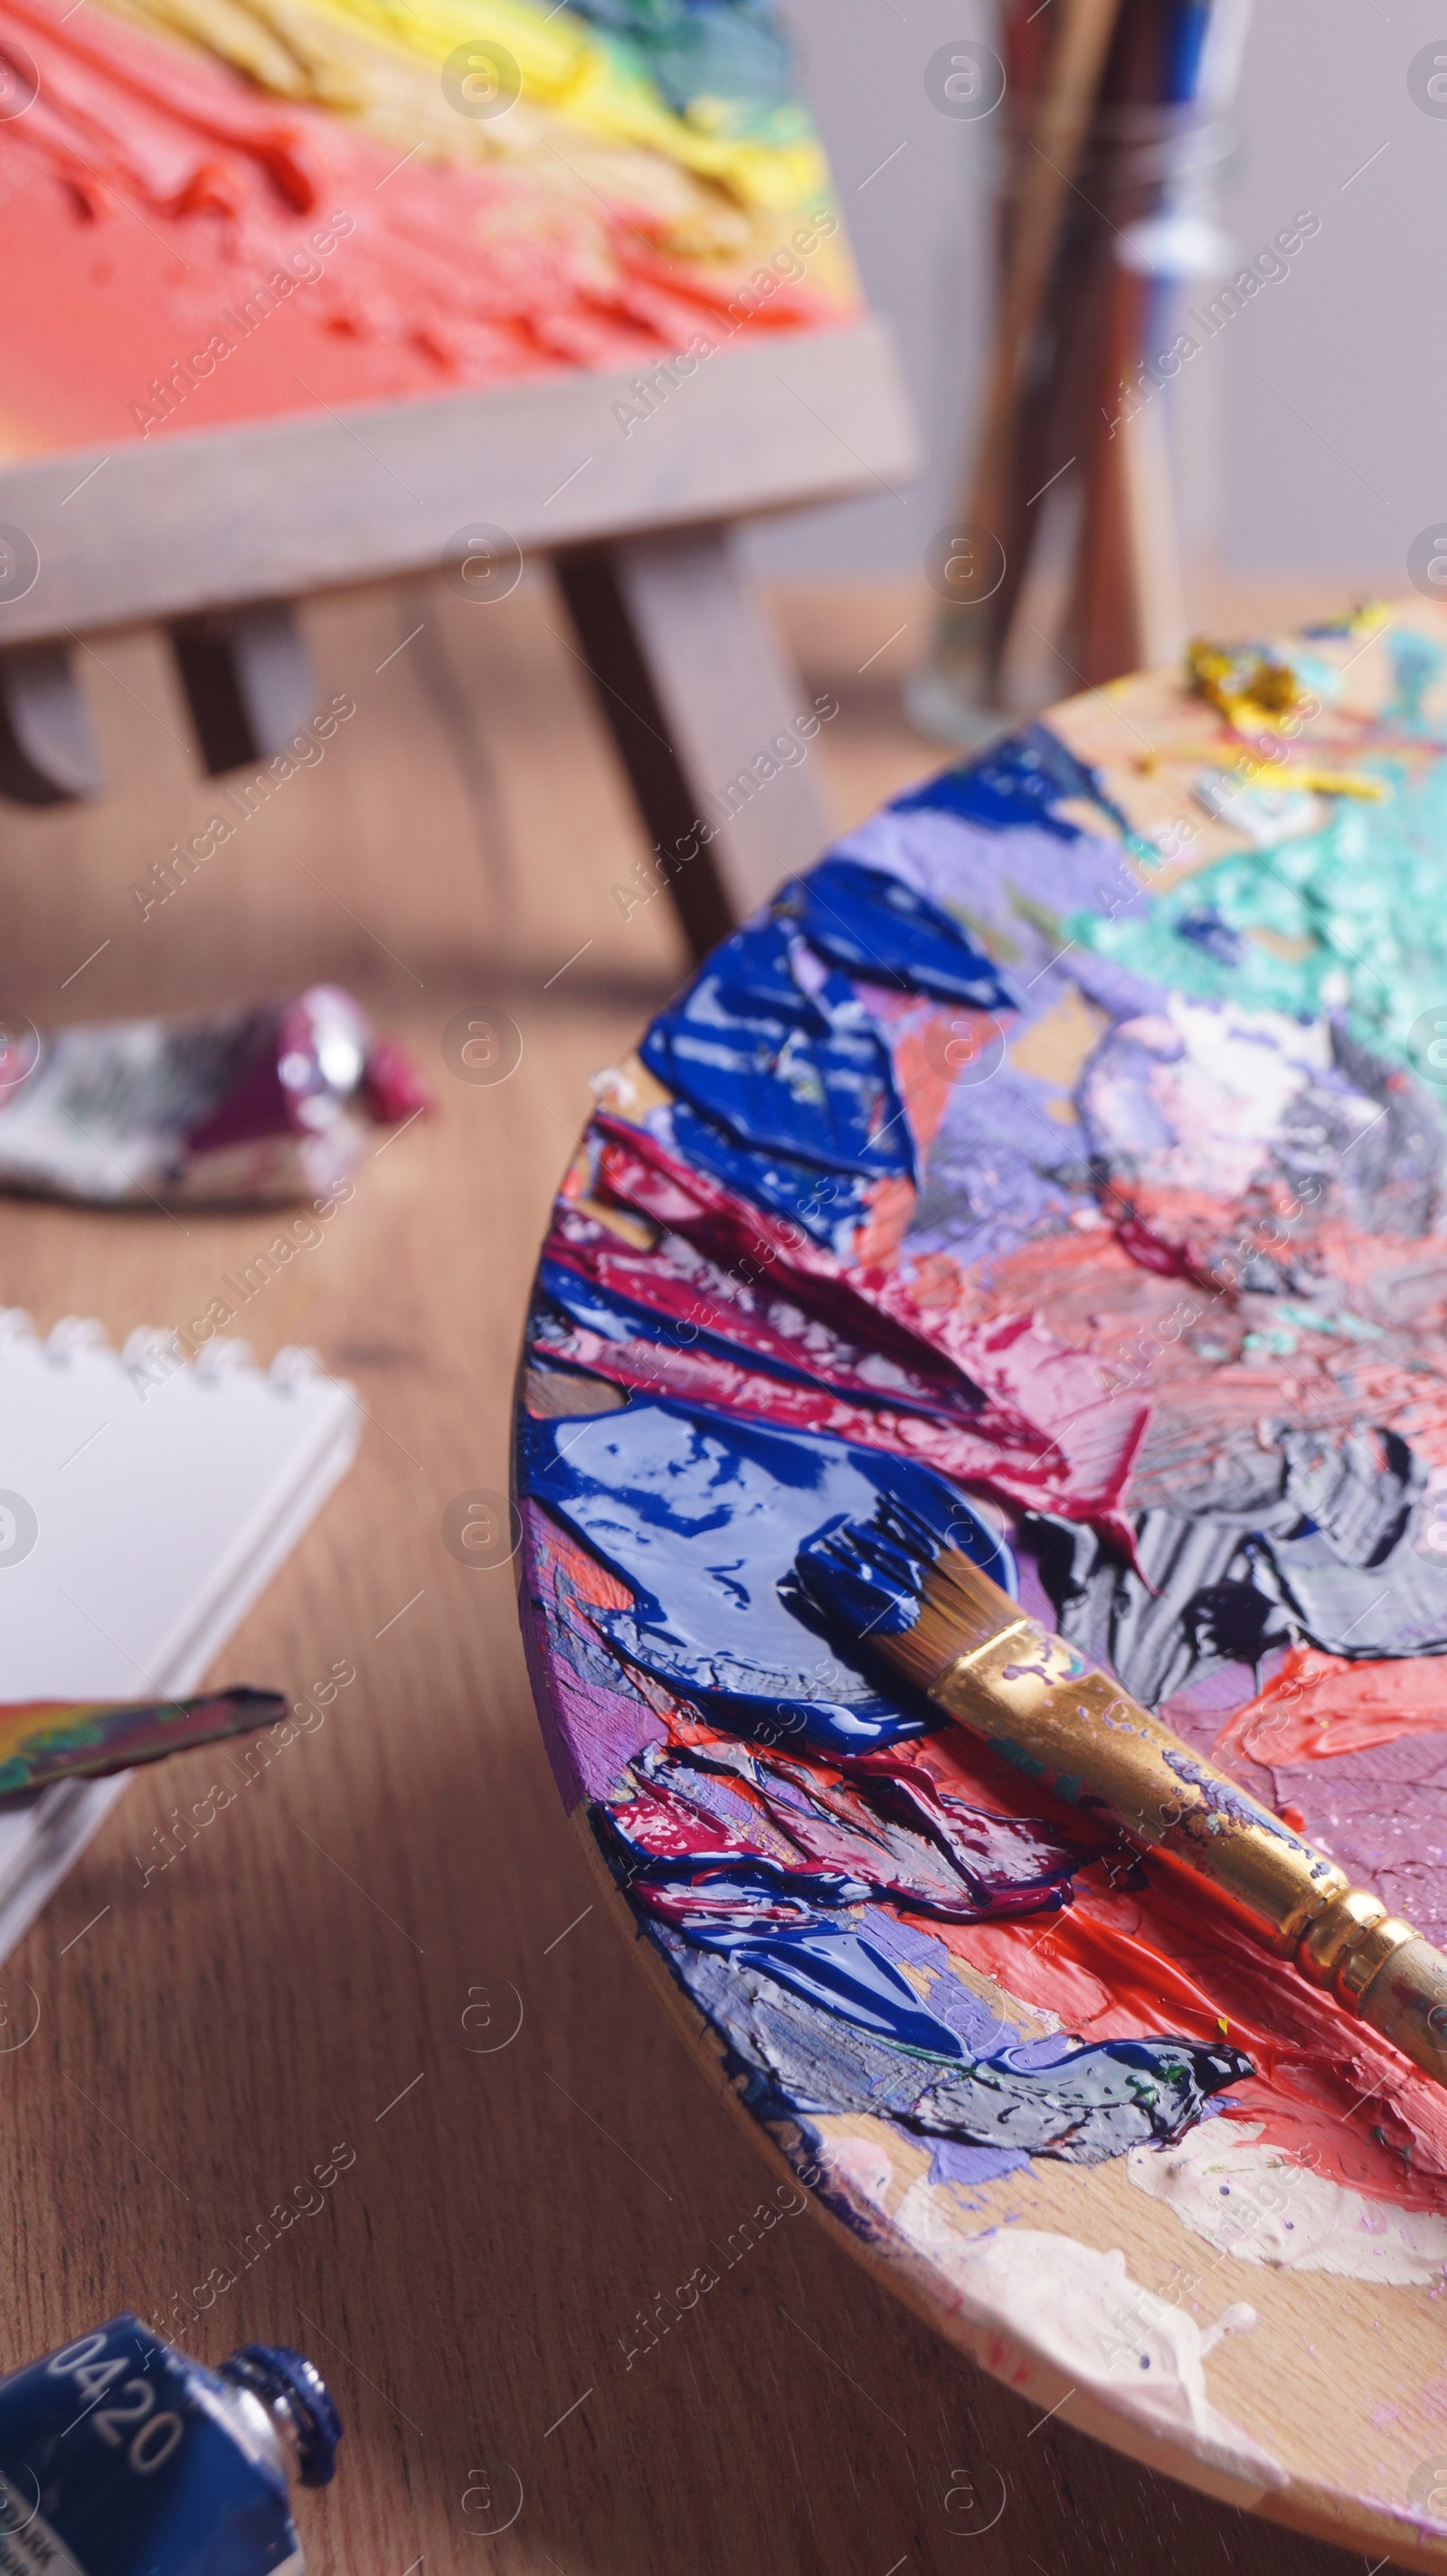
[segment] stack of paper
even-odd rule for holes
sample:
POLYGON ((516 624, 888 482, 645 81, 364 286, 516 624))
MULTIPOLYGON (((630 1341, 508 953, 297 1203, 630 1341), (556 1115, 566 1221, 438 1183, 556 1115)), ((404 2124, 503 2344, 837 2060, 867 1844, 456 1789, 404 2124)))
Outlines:
MULTIPOLYGON (((164 1334, 136 1333, 117 1356, 96 1323, 68 1318, 42 1344, 23 1312, 0 1310, 0 1700, 183 1695, 196 1690, 226 1640, 282 1563, 355 1454, 360 1416, 353 1389, 328 1377, 310 1353, 285 1350, 264 1374, 241 1343, 216 1342, 189 1364, 164 1334)), ((0 1804, 0 1958, 15 1945, 126 1783, 120 1778, 68 1783, 0 1804)))

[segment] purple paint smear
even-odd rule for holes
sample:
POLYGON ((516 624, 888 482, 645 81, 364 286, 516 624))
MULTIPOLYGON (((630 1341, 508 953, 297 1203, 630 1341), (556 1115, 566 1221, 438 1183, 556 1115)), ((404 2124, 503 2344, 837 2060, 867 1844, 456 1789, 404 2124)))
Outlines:
POLYGON ((1278 1804, 1292 1805, 1308 1819, 1310 1834, 1358 1885, 1370 1888, 1436 1946, 1447 1946, 1447 1733, 1404 1736, 1391 1743, 1331 1757, 1309 1766, 1271 1766, 1278 1804))
MULTIPOLYGON (((639 1697, 620 1688, 617 1663, 592 1638, 591 1625, 561 1563, 551 1522, 540 1507, 525 1500, 521 1506, 524 1533, 522 1555, 526 1592, 542 1634, 544 1651, 532 1676, 543 1720, 544 1745, 566 1810, 571 1813, 582 1800, 601 1801, 613 1789, 631 1757, 647 1744, 667 1741, 666 1728, 639 1697)), ((534 1620, 524 1617, 522 1623, 531 1668, 534 1662, 534 1620)))

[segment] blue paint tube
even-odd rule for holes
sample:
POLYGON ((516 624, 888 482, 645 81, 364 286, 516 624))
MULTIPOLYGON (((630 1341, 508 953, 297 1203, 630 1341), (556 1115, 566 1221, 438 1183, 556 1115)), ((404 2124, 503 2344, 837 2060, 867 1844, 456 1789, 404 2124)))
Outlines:
POLYGON ((322 2485, 332 2477, 341 2423, 323 2379, 301 2354, 284 2347, 248 2345, 210 2371, 167 2345, 133 2315, 126 2313, 0 2381, 0 2576, 302 2576, 303 2560, 288 2498, 291 2484, 322 2485))

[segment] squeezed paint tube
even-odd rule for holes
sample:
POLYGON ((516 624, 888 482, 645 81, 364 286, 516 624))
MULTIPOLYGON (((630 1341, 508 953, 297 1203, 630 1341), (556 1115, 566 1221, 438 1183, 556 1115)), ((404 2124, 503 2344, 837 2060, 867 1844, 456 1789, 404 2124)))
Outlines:
POLYGON ((164 2343, 132 2314, 126 2313, 0 2381, 0 2564, 9 2576, 202 2576, 302 2576, 304 2562, 288 2499, 291 2484, 322 2485, 331 2480, 342 2427, 332 2398, 315 2366, 290 2348, 248 2344, 210 2371, 164 2343))
POLYGON ((76 1026, 41 1036, 28 1024, 0 1029, 0 1187, 102 1203, 288 1200, 332 1190, 361 1158, 371 1124, 394 1125, 431 1105, 427 1090, 401 1049, 375 1034, 359 1004, 339 988, 318 984, 282 1001, 179 1021, 149 1019, 76 1026))

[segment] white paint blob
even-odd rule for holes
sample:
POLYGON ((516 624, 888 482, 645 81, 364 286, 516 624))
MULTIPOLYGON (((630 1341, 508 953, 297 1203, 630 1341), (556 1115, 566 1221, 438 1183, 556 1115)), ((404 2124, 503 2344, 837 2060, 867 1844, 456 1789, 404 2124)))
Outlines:
POLYGON ((982 2364, 1044 2406, 1058 2405, 1068 2418, 1119 2443, 1122 2423, 1190 2454, 1219 2471, 1239 2500, 1243 2484, 1254 2496, 1287 2480, 1280 2465, 1209 2398, 1205 2374, 1206 2357, 1223 2335, 1253 2328, 1257 2312, 1240 2303, 1204 2329, 1189 2312, 1131 2279, 1122 2250, 1099 2251, 1068 2236, 1011 2225, 967 2237, 951 2217, 947 2196, 922 2182, 913 2185, 898 2215, 905 2236, 954 2288, 982 2364))
MULTIPOLYGON (((1080 1096, 1096 1146, 1144 1181, 1238 1199, 1260 1173, 1302 1095, 1332 1070, 1331 1033, 1326 1021, 1304 1023, 1272 1010, 1249 1011, 1171 993, 1163 1010, 1121 1023, 1087 1070, 1080 1096)), ((1364 1131, 1377 1115, 1373 1103, 1344 1089, 1335 1099, 1337 1114, 1364 1131)))
POLYGON ((1126 2161, 1133 2185, 1169 2206, 1187 2227, 1223 2252, 1244 2260, 1296 2271, 1316 2270, 1383 2285, 1422 2286, 1436 2279, 1447 2260, 1447 2218, 1394 2208, 1320 2175, 1262 2139, 1261 2125, 1219 2118, 1202 2121, 1172 2148, 1134 2148, 1126 2161))

